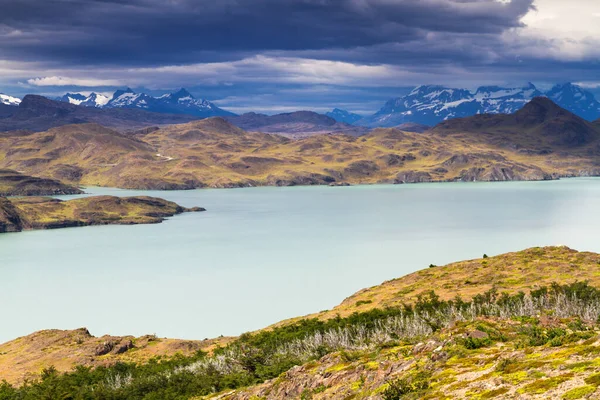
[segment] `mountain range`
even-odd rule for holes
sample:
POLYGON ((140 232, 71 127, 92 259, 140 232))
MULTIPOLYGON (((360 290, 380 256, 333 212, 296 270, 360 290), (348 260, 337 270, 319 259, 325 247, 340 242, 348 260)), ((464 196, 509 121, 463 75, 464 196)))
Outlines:
POLYGON ((375 114, 357 121, 357 125, 372 127, 391 127, 410 122, 432 126, 444 121, 455 118, 467 117, 479 114, 510 114, 516 112, 535 97, 546 96, 563 108, 589 121, 600 119, 600 103, 596 99, 593 94, 576 85, 569 83, 554 86, 550 91, 542 92, 531 83, 521 88, 505 88, 497 86, 488 86, 480 87, 474 91, 430 85, 416 87, 408 95, 390 100, 375 114))
POLYGON ((235 114, 222 109, 207 100, 201 99, 197 99, 187 90, 183 88, 176 92, 155 97, 145 93, 136 93, 132 89, 128 88, 124 90, 117 90, 110 98, 102 94, 92 93, 87 96, 79 93, 68 93, 57 100, 72 104, 98 108, 119 108, 140 109, 151 112, 174 114, 182 114, 191 115, 202 118, 217 116, 231 116, 235 114))
POLYGON ((545 92, 530 84, 522 88, 504 88, 496 86, 481 87, 474 91, 436 86, 418 86, 405 96, 390 100, 374 115, 366 117, 337 108, 323 115, 310 111, 302 111, 273 115, 249 113, 238 116, 220 108, 207 100, 197 99, 185 89, 158 97, 128 89, 116 91, 111 97, 96 93, 85 94, 69 93, 54 101, 35 95, 28 95, 24 103, 14 96, 0 95, 0 131, 19 129, 38 131, 65 124, 91 122, 122 130, 138 129, 151 126, 185 122, 215 116, 222 116, 235 125, 243 129, 285 135, 292 138, 298 138, 320 134, 335 134, 342 133, 358 136, 367 133, 369 128, 384 127, 394 127, 405 131, 422 132, 439 123, 457 118, 469 117, 474 115, 511 114, 519 110, 535 97, 547 97, 561 107, 588 121, 598 120, 600 116, 600 104, 593 94, 576 85, 568 83, 556 86, 545 92))
POLYGON ((0 132, 21 130, 32 131, 41 131, 60 126, 71 124, 79 124, 92 122, 123 131, 140 129, 150 126, 188 122, 198 118, 190 115, 155 113, 137 109, 109 109, 81 106, 53 100, 37 95, 26 95, 18 106, 12 106, 0 104, 0 132))

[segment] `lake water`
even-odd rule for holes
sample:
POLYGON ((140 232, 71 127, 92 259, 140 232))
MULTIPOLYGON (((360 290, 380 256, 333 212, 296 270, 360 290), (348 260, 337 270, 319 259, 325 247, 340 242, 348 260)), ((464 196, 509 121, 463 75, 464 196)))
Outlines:
POLYGON ((524 249, 533 246, 564 244, 579 250, 600 251, 600 179, 574 179, 548 182, 458 183, 385 186, 264 188, 162 192, 145 192, 89 187, 89 194, 134 195, 155 195, 189 206, 205 206, 206 213, 184 214, 157 225, 87 227, 0 235, 0 342, 47 328, 70 329, 87 326, 94 335, 156 334, 161 337, 200 339, 222 335, 235 335, 285 319, 333 307, 355 291, 436 264, 524 249))

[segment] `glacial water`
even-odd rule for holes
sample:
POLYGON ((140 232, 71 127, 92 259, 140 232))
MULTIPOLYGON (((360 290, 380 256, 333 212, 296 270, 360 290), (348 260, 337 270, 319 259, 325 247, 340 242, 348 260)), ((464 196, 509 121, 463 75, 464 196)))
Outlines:
POLYGON ((549 182, 459 183, 382 186, 264 188, 162 192, 145 192, 89 187, 89 194, 160 196, 187 206, 205 206, 206 213, 184 214, 157 225, 88 227, 0 235, 0 342, 47 328, 70 329, 86 326, 95 335, 156 334, 161 337, 200 339, 222 335, 235 335, 285 319, 331 308, 359 289, 436 264, 519 250, 533 246, 564 244, 579 250, 600 251, 600 179, 573 179, 549 182))

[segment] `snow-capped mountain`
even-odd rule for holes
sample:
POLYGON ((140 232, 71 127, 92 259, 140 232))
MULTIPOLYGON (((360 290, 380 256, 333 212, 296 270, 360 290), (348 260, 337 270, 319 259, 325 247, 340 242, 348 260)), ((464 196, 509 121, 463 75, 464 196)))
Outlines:
POLYGON ((371 127, 381 126, 390 127, 409 122, 430 125, 434 125, 445 120, 487 113, 494 114, 502 113, 509 114, 517 111, 534 98, 540 96, 546 96, 550 98, 562 107, 589 120, 600 118, 600 104, 592 94, 573 84, 556 85, 553 89, 545 93, 537 89, 532 83, 522 88, 504 88, 496 86, 489 86, 481 87, 474 91, 463 89, 448 88, 441 86, 420 86, 414 89, 406 96, 390 100, 376 113, 357 122, 356 124, 371 127))
POLYGON ((591 92, 586 91, 580 87, 571 83, 555 85, 551 90, 546 93, 546 96, 562 107, 585 119, 592 121, 600 118, 600 103, 591 92))
POLYGON ((345 123, 349 124, 353 124, 362 119, 363 118, 361 115, 337 108, 336 108, 330 112, 327 112, 325 115, 336 120, 336 121, 345 123))
POLYGON ((17 106, 21 103, 21 99, 11 96, 0 93, 0 104, 15 106, 17 106))
POLYGON ((100 108, 107 104, 110 99, 106 96, 101 94, 93 93, 87 96, 79 93, 68 93, 58 100, 72 104, 81 105, 91 107, 96 107, 100 108))
POLYGON ((158 97, 154 97, 145 93, 136 93, 132 89, 128 88, 124 90, 117 90, 110 98, 100 94, 92 93, 88 96, 76 93, 69 93, 59 99, 62 101, 85 106, 101 108, 117 108, 142 109, 150 112, 176 114, 188 114, 204 118, 216 116, 233 116, 234 114, 220 108, 208 101, 203 99, 197 99, 185 89, 181 89, 174 93, 168 94, 158 97))

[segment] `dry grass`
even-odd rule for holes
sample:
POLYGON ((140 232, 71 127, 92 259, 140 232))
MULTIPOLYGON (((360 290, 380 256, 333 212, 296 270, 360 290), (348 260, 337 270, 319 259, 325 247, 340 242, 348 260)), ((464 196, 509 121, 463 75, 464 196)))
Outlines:
POLYGON ((95 196, 65 201, 43 197, 15 198, 9 201, 5 199, 0 205, 0 225, 12 222, 16 226, 15 230, 44 229, 94 225, 119 224, 142 224, 159 223, 168 217, 188 211, 202 211, 203 209, 188 209, 166 200, 144 196, 134 197, 95 196), (9 210, 13 213, 2 213, 4 209, 9 210))
POLYGON ((196 341, 164 339, 151 335, 136 338, 132 336, 120 337, 110 336, 94 337, 84 328, 74 330, 44 330, 0 345, 0 380, 6 380, 11 383, 19 383, 29 376, 37 376, 43 369, 53 366, 60 371, 70 371, 77 365, 90 366, 109 365, 119 361, 142 363, 156 356, 192 355, 199 350, 210 351, 214 346, 227 344, 231 339, 225 338, 210 340, 196 341))
POLYGON ((318 135, 294 141, 277 135, 245 132, 217 117, 185 124, 168 126, 149 133, 126 137, 115 132, 92 124, 67 126, 25 136, 0 136, 0 166, 80 184, 145 189, 164 189, 274 185, 345 183, 356 184, 389 183, 420 180, 442 181, 453 180, 538 180, 561 176, 596 175, 597 171, 595 157, 598 152, 596 140, 578 147, 562 148, 528 134, 518 135, 499 135, 483 133, 458 133, 448 134, 403 132, 396 129, 377 129, 362 137, 339 135, 318 135), (540 149, 550 150, 549 154, 539 154, 540 149))
MULTIPOLYGON (((437 267, 424 269, 397 279, 391 280, 370 288, 364 289, 349 297, 331 310, 309 315, 301 318, 316 317, 322 319, 330 319, 338 315, 347 316, 355 312, 414 303, 418 296, 432 290, 444 300, 452 299, 457 295, 467 300, 494 287, 500 292, 516 293, 520 291, 527 292, 532 289, 547 286, 554 282, 564 284, 587 280, 592 286, 600 287, 600 254, 588 252, 579 252, 564 246, 527 249, 519 252, 509 253, 491 257, 459 262, 437 267)), ((297 321, 298 317, 281 323, 297 321)))

